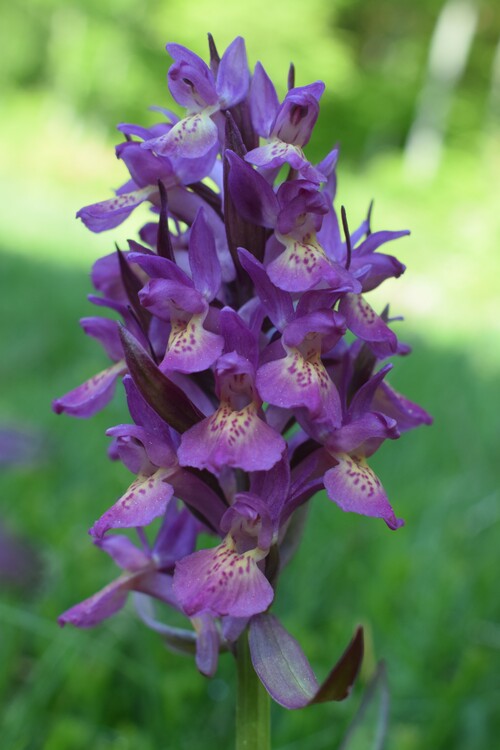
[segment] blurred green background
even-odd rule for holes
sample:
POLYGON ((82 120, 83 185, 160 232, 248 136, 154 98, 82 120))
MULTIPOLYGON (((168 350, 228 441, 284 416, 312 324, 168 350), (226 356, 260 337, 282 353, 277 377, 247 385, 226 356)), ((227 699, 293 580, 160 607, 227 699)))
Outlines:
MULTIPOLYGON (((136 621, 131 607, 94 631, 58 630, 56 615, 106 583, 115 574, 111 562, 89 542, 86 529, 121 493, 130 479, 125 469, 106 460, 106 427, 127 420, 121 398, 90 423, 52 415, 49 402, 106 365, 105 354, 81 333, 76 320, 95 311, 86 300, 91 262, 134 233, 146 214, 105 235, 91 236, 73 217, 80 206, 106 198, 127 176, 113 155, 118 121, 155 122, 149 104, 171 106, 165 78, 169 63, 163 44, 175 40, 206 56, 206 32, 211 30, 221 50, 238 34, 246 36, 250 63, 262 60, 283 96, 289 61, 295 61, 298 86, 321 77, 327 86, 319 122, 307 154, 318 159, 334 142, 340 142, 339 199, 346 206, 351 226, 360 222, 371 199, 375 198, 374 227, 413 230, 392 249, 409 267, 404 278, 388 282, 370 298, 378 310, 387 302, 407 320, 396 325, 399 335, 414 346, 412 357, 397 362, 391 384, 432 411, 436 423, 383 448, 373 462, 407 527, 393 534, 380 522, 343 513, 321 495, 315 500, 303 545, 280 585, 277 612, 301 643, 322 678, 360 621, 366 627, 368 646, 362 677, 350 701, 291 713, 276 707, 272 717, 276 750, 328 750, 337 748, 378 658, 386 659, 392 698, 388 750, 492 750, 500 737, 499 468, 499 427, 500 129, 500 6, 490 1, 310 0, 306 2, 255 0, 250 5, 169 0, 22 0, 2 7, 0 28, 2 103, 0 130, 1 427, 15 427, 34 437, 35 453, 27 465, 2 468, 2 526, 21 536, 37 556, 35 581, 2 582, 0 654, 1 746, 7 750, 172 750, 233 747, 234 671, 229 657, 223 658, 218 676, 208 683, 186 658, 166 652, 158 638, 136 621)), ((358 742, 350 750, 369 750, 358 742)))

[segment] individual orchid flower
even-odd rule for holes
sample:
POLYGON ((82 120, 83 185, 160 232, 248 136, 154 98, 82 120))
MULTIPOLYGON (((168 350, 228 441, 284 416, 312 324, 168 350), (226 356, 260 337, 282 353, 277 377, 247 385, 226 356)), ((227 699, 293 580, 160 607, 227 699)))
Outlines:
POLYGON ((234 351, 220 357, 215 366, 216 387, 220 402, 215 412, 183 434, 178 452, 179 461, 182 466, 193 466, 201 469, 205 468, 217 475, 226 466, 239 468, 245 471, 253 471, 271 469, 278 461, 285 448, 285 441, 275 430, 266 423, 262 409, 262 402, 255 387, 255 371, 253 365, 234 351))
POLYGON ((130 376, 125 376, 124 381, 129 409, 135 421, 134 425, 119 425, 107 431, 107 435, 114 439, 111 455, 121 460, 137 476, 125 493, 94 523, 89 533, 96 538, 100 538, 111 529, 121 529, 147 526, 155 519, 164 515, 171 503, 174 493, 182 497, 185 503, 207 521, 211 528, 217 528, 224 508, 221 500, 201 478, 179 466, 176 453, 178 439, 167 424, 143 399, 130 376))
POLYGON ((185 613, 190 616, 205 612, 217 616, 248 617, 266 610, 274 597, 273 589, 258 564, 267 556, 272 540, 271 522, 264 502, 259 498, 243 493, 237 495, 233 504, 222 519, 221 529, 227 533, 222 542, 214 548, 201 550, 177 562, 174 577, 173 590, 185 613))
POLYGON ((287 92, 283 102, 279 107, 274 89, 262 65, 258 63, 255 72, 250 91, 250 104, 253 124, 259 135, 268 139, 268 143, 252 150, 246 154, 245 159, 259 168, 268 169, 278 168, 287 163, 305 179, 318 183, 325 181, 325 176, 311 165, 306 158, 302 149, 309 141, 319 113, 319 101, 325 87, 323 82, 319 81, 305 86, 293 88, 287 92))
POLYGON ((322 218, 328 211, 327 197, 320 192, 315 184, 307 180, 295 180, 283 183, 275 194, 272 188, 261 175, 232 152, 227 152, 226 157, 230 163, 229 186, 234 204, 242 217, 248 221, 274 230, 274 234, 268 242, 266 253, 266 270, 274 284, 280 288, 292 292, 302 292, 324 285, 339 291, 361 292, 361 283, 333 257, 329 257, 317 239, 317 232, 321 226, 322 218))
POLYGON ((200 157, 187 159, 174 154, 169 157, 158 155, 141 147, 146 139, 148 142, 169 132, 172 126, 163 123, 147 129, 131 125, 123 125, 119 127, 127 137, 140 136, 143 141, 128 140, 116 146, 116 156, 124 162, 129 171, 131 179, 118 189, 115 197, 80 209, 77 215, 92 232, 102 232, 120 225, 142 202, 148 201, 157 206, 161 205, 158 184, 160 181, 167 192, 179 186, 195 183, 200 180, 210 172, 214 165, 217 149, 213 149, 200 157))
POLYGON ((169 89, 176 102, 187 108, 187 114, 166 133, 146 141, 142 146, 162 156, 173 154, 189 159, 202 157, 217 147, 219 138, 216 120, 219 113, 240 103, 246 96, 250 81, 244 41, 241 37, 236 37, 226 50, 221 59, 215 76, 203 60, 185 47, 177 44, 168 44, 166 49, 175 62, 169 69, 168 77, 169 89))
POLYGON ((173 370, 184 373, 203 371, 212 365, 222 352, 224 342, 221 336, 207 329, 204 325, 210 310, 209 304, 218 293, 221 281, 221 271, 216 252, 214 239, 205 221, 204 214, 201 209, 190 231, 189 250, 189 260, 192 275, 192 279, 170 260, 149 255, 131 255, 131 262, 137 262, 151 278, 139 295, 141 303, 146 309, 161 319, 169 320, 171 328, 164 357, 160 366, 165 373, 173 370))
POLYGON ((328 495, 342 510, 353 512, 368 516, 382 518, 391 530, 397 529, 405 523, 396 517, 380 480, 369 466, 366 459, 373 451, 373 440, 378 442, 389 438, 393 439, 399 437, 396 421, 375 412, 365 414, 357 420, 342 427, 333 433, 327 445, 327 450, 335 465, 326 471, 324 478, 324 485, 328 495))

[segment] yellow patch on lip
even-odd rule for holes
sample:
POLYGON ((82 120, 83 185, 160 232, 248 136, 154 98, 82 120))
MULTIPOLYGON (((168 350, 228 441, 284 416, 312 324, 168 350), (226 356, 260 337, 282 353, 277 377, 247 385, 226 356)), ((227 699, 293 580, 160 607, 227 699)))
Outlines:
POLYGON ((256 405, 252 402, 242 409, 237 411, 232 409, 228 401, 224 401, 212 417, 209 426, 210 433, 224 433, 228 443, 231 446, 244 439, 245 436, 251 429, 257 418, 256 405))
POLYGON ((168 342, 167 351, 171 351, 177 354, 193 352, 200 345, 200 335, 203 321, 206 315, 202 314, 192 315, 187 321, 181 317, 171 316, 171 331, 168 342))
POLYGON ((290 347, 288 360, 292 360, 287 364, 287 370, 300 388, 308 388, 316 383, 322 390, 327 390, 331 382, 321 359, 320 353, 315 350, 311 353, 305 356, 298 349, 290 347))
POLYGON ((368 499, 372 498, 381 486, 381 482, 373 471, 369 466, 365 458, 361 456, 350 455, 346 454, 334 454, 334 457, 340 462, 340 466, 339 470, 342 474, 346 483, 368 499))

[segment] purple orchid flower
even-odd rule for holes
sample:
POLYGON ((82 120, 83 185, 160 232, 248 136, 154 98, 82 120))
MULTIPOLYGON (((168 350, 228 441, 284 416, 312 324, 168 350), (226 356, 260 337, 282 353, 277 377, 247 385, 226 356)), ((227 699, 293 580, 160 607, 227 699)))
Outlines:
POLYGON ((203 60, 186 48, 177 44, 167 44, 167 51, 174 60, 168 74, 169 89, 176 102, 187 108, 187 114, 166 133, 145 141, 144 148, 150 149, 160 155, 174 154, 189 159, 202 157, 217 147, 219 138, 217 123, 220 111, 229 109, 239 103, 246 97, 250 81, 244 40, 238 36, 229 46, 221 58, 216 77, 203 60))
POLYGON ((319 244, 317 234, 322 222, 322 216, 328 213, 328 194, 323 194, 312 181, 304 180, 293 180, 282 184, 276 194, 264 178, 230 150, 226 155, 230 165, 229 186, 234 203, 241 216, 248 221, 274 230, 274 234, 268 242, 266 250, 266 269, 273 283, 280 288, 292 292, 303 292, 326 283, 328 287, 340 291, 360 292, 361 283, 319 244))
POLYGON ((239 468, 245 471, 253 471, 270 469, 278 462, 285 447, 285 441, 275 430, 266 423, 262 408, 262 402, 255 387, 255 369, 248 360, 234 352, 219 357, 215 369, 215 373, 219 405, 215 412, 183 434, 178 452, 180 465, 207 469, 216 475, 225 467, 229 466, 239 468))
POLYGON ((259 135, 268 139, 268 143, 252 150, 244 157, 248 162, 260 168, 270 169, 279 168, 286 163, 304 178, 317 183, 324 182, 326 178, 320 171, 314 168, 306 158, 302 149, 309 141, 319 113, 319 102, 325 87, 321 81, 289 90, 281 106, 279 106, 275 90, 263 68, 259 63, 256 68, 250 92, 250 102, 253 124, 259 135))
POLYGON ((161 123, 148 130, 134 125, 122 125, 118 127, 129 139, 137 135, 142 141, 128 140, 116 146, 116 156, 124 162, 129 171, 131 179, 118 189, 115 197, 83 208, 76 214, 93 233, 105 231, 120 225, 143 201, 149 201, 158 208, 161 200, 157 183, 161 182, 167 191, 180 186, 198 182, 212 170, 217 153, 217 147, 195 158, 187 159, 180 155, 162 156, 141 148, 145 143, 168 134, 173 127, 166 123, 161 123))

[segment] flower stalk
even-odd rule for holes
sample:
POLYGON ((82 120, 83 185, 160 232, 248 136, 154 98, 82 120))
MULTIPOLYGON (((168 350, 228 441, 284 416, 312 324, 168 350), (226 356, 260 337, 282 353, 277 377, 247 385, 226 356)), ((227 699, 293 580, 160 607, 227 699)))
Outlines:
POLYGON ((239 638, 236 649, 237 681, 236 732, 236 750, 271 750, 271 735, 270 696, 263 686, 252 664, 247 632, 246 631, 239 638))

